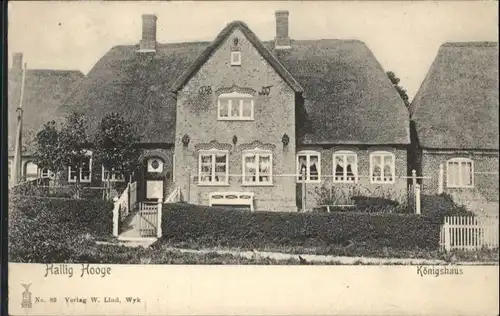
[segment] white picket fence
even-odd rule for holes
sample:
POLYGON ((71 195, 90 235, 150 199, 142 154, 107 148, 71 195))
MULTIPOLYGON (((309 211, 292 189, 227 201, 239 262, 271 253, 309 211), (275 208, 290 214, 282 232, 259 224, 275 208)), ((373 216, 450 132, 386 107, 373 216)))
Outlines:
POLYGON ((129 188, 129 200, 130 208, 132 211, 135 207, 137 202, 137 181, 130 183, 129 188))
POLYGON ((120 225, 127 217, 133 209, 137 200, 137 181, 132 183, 128 183, 125 189, 120 196, 114 199, 113 218, 113 235, 118 236, 120 232, 120 225))
POLYGON ((483 248, 488 248, 490 249, 499 247, 499 217, 461 216, 451 216, 444 218, 444 223, 441 228, 440 243, 442 250, 450 251, 451 250, 464 250, 468 251, 473 250, 479 250, 483 248))

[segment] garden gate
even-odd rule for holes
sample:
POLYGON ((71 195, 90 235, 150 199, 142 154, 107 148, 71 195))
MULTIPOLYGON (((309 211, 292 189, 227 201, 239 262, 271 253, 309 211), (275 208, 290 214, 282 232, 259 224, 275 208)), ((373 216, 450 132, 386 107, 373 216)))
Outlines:
POLYGON ((161 237, 161 226, 162 204, 159 200, 158 202, 140 202, 139 207, 139 219, 140 237, 161 237))

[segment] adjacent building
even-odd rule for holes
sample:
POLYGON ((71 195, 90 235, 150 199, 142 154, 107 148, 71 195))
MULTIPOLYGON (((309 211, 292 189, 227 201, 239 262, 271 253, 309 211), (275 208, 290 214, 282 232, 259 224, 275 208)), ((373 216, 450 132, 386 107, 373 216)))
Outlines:
MULTIPOLYGON (((32 69, 26 69, 25 74, 24 91, 22 101, 23 124, 22 137, 22 159, 21 172, 22 178, 27 180, 50 176, 48 170, 40 170, 32 160, 33 143, 35 135, 46 122, 56 119, 55 113, 57 108, 61 106, 62 102, 77 85, 84 76, 80 71, 66 70, 32 69)), ((23 57, 22 53, 15 53, 13 56, 12 67, 8 73, 8 147, 9 181, 11 174, 11 169, 13 162, 17 124, 18 107, 20 106, 21 91, 23 75, 23 57)))
POLYGON ((417 158, 413 163, 422 175, 430 177, 423 180, 423 192, 428 194, 449 193, 458 203, 467 205, 474 211, 498 214, 499 180, 498 176, 499 156, 499 85, 498 42, 470 42, 468 43, 446 43, 441 46, 429 71, 411 105, 412 135, 415 145, 412 155, 417 158))

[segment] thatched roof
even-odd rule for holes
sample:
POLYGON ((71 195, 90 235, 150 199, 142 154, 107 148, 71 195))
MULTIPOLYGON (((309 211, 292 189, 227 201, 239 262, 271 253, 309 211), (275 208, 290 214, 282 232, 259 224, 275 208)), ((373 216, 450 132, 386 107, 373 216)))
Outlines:
POLYGON ((98 122, 108 112, 118 112, 135 123, 144 143, 175 143, 176 97, 171 91, 179 88, 211 54, 216 44, 231 33, 232 28, 239 27, 256 46, 263 55, 293 89, 299 93, 303 90, 305 109, 307 113, 307 124, 298 124, 298 135, 305 135, 301 142, 315 144, 347 143, 362 144, 409 144, 409 116, 403 102, 374 56, 363 42, 352 40, 330 40, 292 41, 292 50, 287 53, 273 51, 271 42, 261 42, 242 22, 233 22, 226 27, 212 43, 202 42, 157 45, 156 53, 137 53, 139 45, 115 46, 101 58, 60 109, 60 113, 67 114, 73 110, 83 111, 91 123, 91 130, 95 130, 98 122))
POLYGON ((499 150, 499 85, 498 42, 469 42, 467 43, 445 43, 440 47, 438 54, 411 105, 412 119, 415 123, 420 146, 424 148, 461 149, 474 149, 499 150))
MULTIPOLYGON (((31 147, 33 137, 45 123, 55 118, 57 109, 68 95, 78 84, 84 76, 80 71, 68 70, 59 70, 27 69, 26 72, 24 93, 22 109, 23 109, 23 140, 24 154, 29 154, 31 147)), ((16 110, 19 106, 22 76, 22 71, 19 69, 10 69, 8 76, 8 145, 9 153, 14 152, 17 123, 17 115, 16 110)))

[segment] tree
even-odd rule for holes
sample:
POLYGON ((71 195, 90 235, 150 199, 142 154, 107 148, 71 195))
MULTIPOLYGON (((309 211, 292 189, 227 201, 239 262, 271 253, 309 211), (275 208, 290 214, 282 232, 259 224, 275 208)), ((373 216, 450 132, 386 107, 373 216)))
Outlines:
POLYGON ((388 71, 387 74, 391 82, 396 89, 400 96, 404 102, 406 107, 408 108, 410 104, 406 89, 399 85, 400 81, 400 79, 396 76, 394 72, 390 71, 388 71))
POLYGON ((123 175, 128 180, 137 167, 140 154, 140 149, 136 146, 140 138, 134 129, 132 123, 116 113, 110 113, 103 117, 93 138, 94 150, 94 158, 96 162, 100 163, 108 170, 109 174, 116 173, 123 175))
POLYGON ((78 199, 79 197, 80 177, 81 169, 85 163, 86 159, 88 159, 88 154, 89 144, 87 134, 86 132, 87 128, 85 120, 82 114, 77 112, 74 112, 68 116, 62 126, 59 136, 59 153, 62 164, 76 170, 76 194, 78 199))
POLYGON ((48 169, 56 175, 64 168, 64 165, 60 153, 60 143, 59 145, 60 133, 54 120, 43 125, 42 129, 35 135, 33 144, 34 148, 34 161, 40 169, 48 169))

